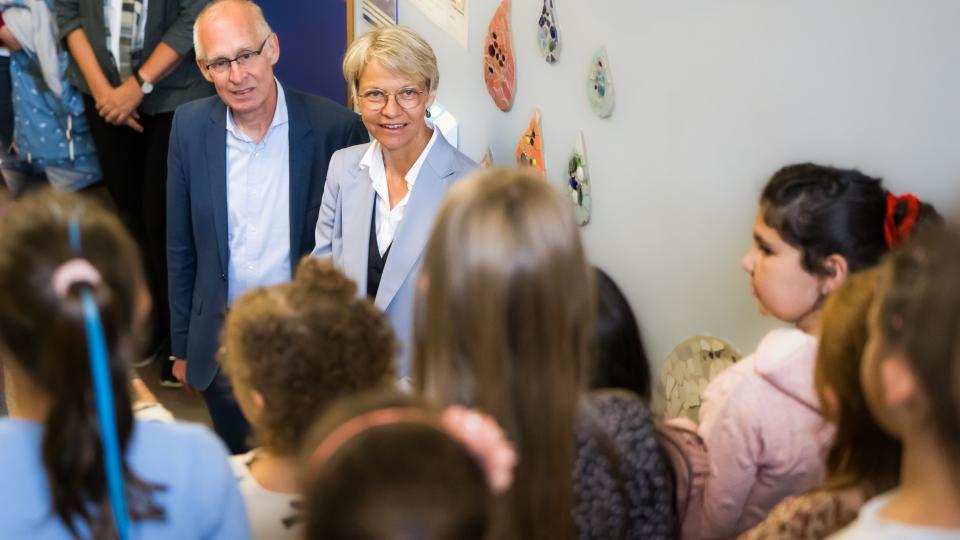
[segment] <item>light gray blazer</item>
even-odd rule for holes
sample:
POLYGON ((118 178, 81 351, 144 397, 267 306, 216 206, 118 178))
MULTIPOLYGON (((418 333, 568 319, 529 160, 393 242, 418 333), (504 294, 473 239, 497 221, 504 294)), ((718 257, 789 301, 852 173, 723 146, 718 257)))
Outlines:
MULTIPOLYGON (((401 348, 398 365, 398 375, 405 378, 411 374, 410 356, 414 293, 424 249, 429 238, 435 216, 446 193, 452 184, 477 167, 475 163, 448 143, 442 135, 437 137, 419 173, 402 220, 396 232, 374 302, 388 317, 396 333, 401 348)), ((370 232, 376 194, 368 172, 360 168, 359 163, 371 143, 341 149, 333 154, 329 167, 316 229, 314 256, 331 257, 335 265, 358 284, 358 295, 366 295, 370 232)))

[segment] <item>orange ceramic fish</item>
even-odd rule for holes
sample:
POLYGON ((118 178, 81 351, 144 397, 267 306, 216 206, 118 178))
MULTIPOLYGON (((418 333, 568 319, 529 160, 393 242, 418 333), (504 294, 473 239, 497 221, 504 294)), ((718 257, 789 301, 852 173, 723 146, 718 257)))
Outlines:
POLYGON ((529 166, 537 168, 541 173, 545 175, 545 167, 543 157, 543 151, 541 131, 540 114, 539 109, 535 109, 529 125, 521 138, 517 147, 517 162, 518 166, 529 166))
POLYGON ((509 0, 502 1, 488 27, 488 33, 485 39, 483 62, 484 79, 490 95, 498 108, 505 112, 511 108, 514 96, 515 86, 515 61, 511 43, 511 37, 509 25, 510 5, 509 0))

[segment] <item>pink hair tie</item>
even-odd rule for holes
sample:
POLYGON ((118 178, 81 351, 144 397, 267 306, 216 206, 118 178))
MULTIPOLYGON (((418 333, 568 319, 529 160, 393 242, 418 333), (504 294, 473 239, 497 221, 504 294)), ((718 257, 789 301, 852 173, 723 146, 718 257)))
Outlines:
POLYGON ((517 462, 517 457, 503 430, 492 417, 471 409, 457 405, 448 407, 444 412, 441 421, 447 432, 464 445, 482 465, 486 473, 488 483, 493 493, 500 494, 509 489, 513 479, 513 470, 517 462))
POLYGON ((94 287, 99 285, 102 281, 101 274, 88 260, 80 258, 73 258, 61 264, 55 271, 52 278, 52 284, 54 291, 58 297, 65 298, 68 292, 73 285, 80 283, 86 283, 94 287))
POLYGON ((410 407, 394 407, 375 410, 352 418, 335 429, 318 446, 308 460, 308 468, 314 472, 320 469, 344 444, 364 431, 377 427, 401 423, 411 423, 429 426, 445 433, 463 445, 474 458, 481 464, 491 491, 496 494, 502 493, 510 487, 517 458, 503 431, 493 418, 462 406, 450 406, 439 418, 421 409, 410 407))

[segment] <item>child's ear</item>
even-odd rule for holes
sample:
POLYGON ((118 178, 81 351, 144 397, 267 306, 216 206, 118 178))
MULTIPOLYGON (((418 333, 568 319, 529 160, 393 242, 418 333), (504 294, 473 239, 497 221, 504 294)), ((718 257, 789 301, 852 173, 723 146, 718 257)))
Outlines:
POLYGON ((139 288, 136 295, 134 309, 135 323, 137 327, 139 327, 147 322, 152 308, 152 301, 149 290, 145 286, 139 288))
POLYGON ((910 403, 916 396, 918 387, 916 377, 905 360, 897 355, 882 359, 879 367, 882 392, 884 406, 892 409, 901 408, 910 403))
POLYGON ((235 397, 243 415, 250 423, 255 423, 262 416, 265 405, 265 401, 261 393, 245 384, 238 382, 234 382, 233 391, 235 397))
POLYGON ((251 400, 254 407, 254 412, 259 416, 263 411, 265 407, 265 401, 261 393, 256 390, 250 390, 251 400))
POLYGON ((826 257, 821 264, 826 273, 820 279, 820 295, 825 296, 838 287, 845 281, 849 274, 849 267, 846 258, 842 255, 835 253, 826 257))

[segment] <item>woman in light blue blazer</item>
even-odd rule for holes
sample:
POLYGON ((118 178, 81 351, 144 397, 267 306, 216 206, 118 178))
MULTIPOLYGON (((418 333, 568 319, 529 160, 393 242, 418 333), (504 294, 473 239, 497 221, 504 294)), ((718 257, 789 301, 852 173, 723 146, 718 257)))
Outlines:
POLYGON ((401 345, 398 372, 401 377, 409 376, 409 346, 414 295, 421 257, 440 203, 451 185, 476 167, 475 163, 452 146, 426 119, 437 90, 439 76, 435 54, 429 44, 410 28, 396 26, 374 29, 359 37, 348 49, 343 64, 344 75, 359 106, 363 122, 371 136, 372 142, 340 150, 331 157, 316 230, 315 256, 328 256, 351 278, 357 282, 359 292, 368 296, 388 315, 401 345))

